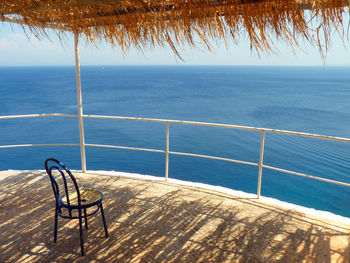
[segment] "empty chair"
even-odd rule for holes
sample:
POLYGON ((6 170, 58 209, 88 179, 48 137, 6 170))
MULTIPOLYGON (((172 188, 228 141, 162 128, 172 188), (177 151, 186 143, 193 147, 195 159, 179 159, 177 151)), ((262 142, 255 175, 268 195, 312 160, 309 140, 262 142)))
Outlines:
POLYGON ((84 256, 84 246, 82 220, 84 216, 85 222, 85 228, 88 229, 88 217, 95 214, 100 210, 101 212, 106 239, 108 236, 108 232, 105 219, 102 202, 103 198, 103 194, 101 192, 91 189, 80 190, 76 181, 72 173, 66 167, 63 163, 53 158, 50 158, 45 161, 45 168, 50 178, 56 202, 54 229, 54 242, 56 243, 57 239, 58 225, 58 216, 67 219, 79 219, 79 225, 81 249, 81 255, 84 256), (62 186, 64 191, 60 192, 59 186, 55 177, 61 177, 62 186), (91 208, 92 211, 88 211, 88 208, 91 208))

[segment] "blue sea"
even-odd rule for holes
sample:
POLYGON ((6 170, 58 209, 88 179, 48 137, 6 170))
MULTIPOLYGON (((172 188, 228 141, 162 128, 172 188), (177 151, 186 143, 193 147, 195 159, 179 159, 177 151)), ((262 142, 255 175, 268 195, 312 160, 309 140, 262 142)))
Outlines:
MULTIPOLYGON (((82 79, 84 114, 127 116, 209 122, 289 130, 350 138, 350 67, 313 67, 167 66, 82 66, 82 79)), ((0 67, 0 115, 11 115, 49 113, 77 114, 77 97, 74 67, 0 67)), ((329 141, 296 136, 267 133, 265 144, 264 164, 316 176, 350 183, 350 143, 329 141)), ((170 150, 229 158, 252 162, 259 162, 261 132, 175 124, 170 124, 170 150)), ((262 195, 301 205, 350 217, 350 188, 269 170, 263 168, 262 185, 262 195)), ((257 192, 258 167, 221 161, 174 155, 170 155, 169 177, 184 180, 222 186, 251 193, 257 192)), ((84 119, 86 143, 141 147, 165 150, 165 124, 121 120, 84 119)), ((60 143, 79 143, 78 119, 73 118, 49 118, 0 120, 0 145, 60 143)), ((111 170, 137 173, 165 177, 165 154, 125 150, 87 147, 87 170, 111 170)), ((80 150, 78 146, 59 147, 35 147, 0 149, 0 170, 44 169, 44 160, 50 156, 62 160, 71 169, 80 169, 80 150)))

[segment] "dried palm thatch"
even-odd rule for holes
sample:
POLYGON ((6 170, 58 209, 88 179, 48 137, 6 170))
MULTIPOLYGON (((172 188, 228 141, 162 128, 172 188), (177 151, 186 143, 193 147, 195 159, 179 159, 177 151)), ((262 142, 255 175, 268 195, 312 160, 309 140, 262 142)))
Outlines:
POLYGON ((118 45, 125 50, 132 45, 139 48, 150 47, 157 45, 163 46, 167 44, 178 54, 177 49, 187 43, 195 47, 199 38, 209 50, 213 42, 223 40, 227 46, 227 40, 232 40, 236 43, 243 37, 249 37, 251 50, 273 52, 275 39, 284 41, 292 47, 299 47, 298 43, 305 40, 318 47, 323 55, 330 45, 331 35, 335 29, 344 38, 344 18, 349 12, 350 0, 0 0, 0 20, 27 25, 34 33, 40 33, 43 28, 55 28, 60 32, 69 31, 78 32, 86 36, 87 40, 94 42, 99 39, 103 39, 114 45, 118 45))

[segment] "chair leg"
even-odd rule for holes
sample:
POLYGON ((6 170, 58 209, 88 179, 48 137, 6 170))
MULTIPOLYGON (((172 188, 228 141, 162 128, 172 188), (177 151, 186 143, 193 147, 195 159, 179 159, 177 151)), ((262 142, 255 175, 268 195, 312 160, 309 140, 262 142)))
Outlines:
POLYGON ((109 235, 108 232, 105 218, 104 213, 102 202, 100 204, 101 213, 104 227, 105 233, 106 238, 108 238, 109 235))
POLYGON ((55 213, 55 217, 54 230, 54 243, 58 242, 57 241, 58 224, 58 209, 56 205, 55 213))
POLYGON ((88 229, 88 223, 87 216, 87 212, 86 208, 84 208, 84 212, 85 224, 85 228, 88 229))
POLYGON ((79 226, 80 236, 81 252, 81 256, 84 256, 84 243, 83 236, 82 221, 82 213, 81 209, 78 209, 79 221, 79 226))

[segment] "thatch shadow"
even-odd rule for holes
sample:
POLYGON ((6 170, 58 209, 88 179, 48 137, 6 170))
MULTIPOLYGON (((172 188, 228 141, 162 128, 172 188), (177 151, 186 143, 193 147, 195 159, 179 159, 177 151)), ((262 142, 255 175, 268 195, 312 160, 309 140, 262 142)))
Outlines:
POLYGON ((252 200, 231 200, 214 193, 194 191, 188 188, 150 181, 108 176, 77 176, 79 184, 86 187, 94 187, 102 190, 105 196, 104 204, 110 237, 105 239, 100 215, 92 217, 89 221, 89 230, 84 232, 86 251, 86 257, 80 257, 79 237, 76 221, 59 220, 59 230, 58 243, 53 243, 53 224, 54 202, 49 181, 45 174, 39 173, 26 173, 0 178, 0 262, 87 262, 91 261, 104 262, 334 262, 349 262, 349 248, 350 236, 348 231, 341 231, 295 218, 293 211, 270 209, 258 203, 255 207, 252 200))

